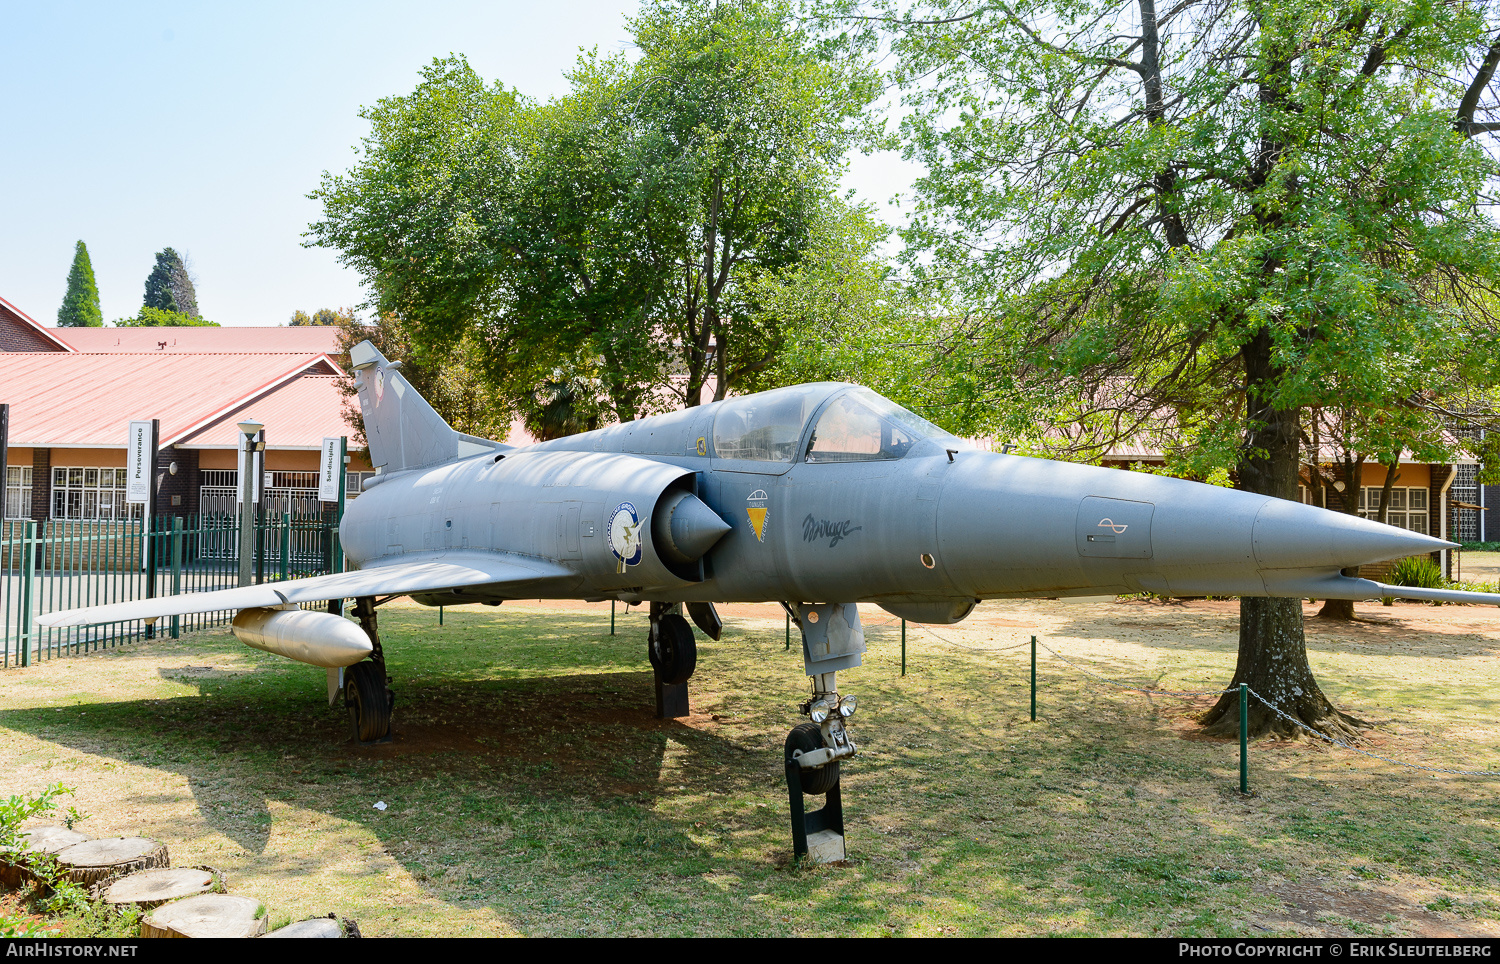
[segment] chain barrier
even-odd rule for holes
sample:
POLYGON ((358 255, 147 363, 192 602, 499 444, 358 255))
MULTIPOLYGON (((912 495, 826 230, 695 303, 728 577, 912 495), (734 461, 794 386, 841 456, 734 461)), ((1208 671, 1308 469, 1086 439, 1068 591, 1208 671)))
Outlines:
POLYGON ((1037 645, 1085 675, 1113 686, 1150 695, 1162 695, 1180 697, 1189 697, 1211 695, 1220 695, 1237 692, 1237 688, 1233 687, 1220 690, 1188 691, 1171 691, 1138 686, 1110 679, 1091 672, 1039 641, 1037 645))
POLYGON ((1409 769, 1429 772, 1471 776, 1500 777, 1500 771, 1488 770, 1466 770, 1432 767, 1409 763, 1379 755, 1359 748, 1333 738, 1308 726, 1303 722, 1288 714, 1259 694, 1252 688, 1247 687, 1248 693, 1278 716, 1312 735, 1330 743, 1369 757, 1409 769))
MULTIPOLYGON (((1327 742, 1368 757, 1412 770, 1468 776, 1500 777, 1500 770, 1465 770, 1425 766, 1401 761, 1364 750, 1333 738, 1309 726, 1288 714, 1251 688, 1245 687, 1248 693, 1278 716, 1310 734, 1327 742)), ((1191 691, 1171 691, 1137 686, 1108 678, 1092 672, 1038 640, 1038 646, 1084 675, 1112 686, 1149 695, 1161 695, 1181 697, 1230 694, 1238 692, 1238 686, 1219 690, 1191 691)))

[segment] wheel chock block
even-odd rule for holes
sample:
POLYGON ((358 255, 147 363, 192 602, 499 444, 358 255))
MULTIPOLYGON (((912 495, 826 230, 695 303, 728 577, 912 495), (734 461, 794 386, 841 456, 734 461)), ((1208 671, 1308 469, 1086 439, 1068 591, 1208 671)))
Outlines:
POLYGON ((688 684, 664 684, 658 677, 655 682, 656 696, 656 717, 660 719, 684 718, 690 714, 689 705, 688 684))
POLYGON ((831 863, 846 859, 845 840, 843 835, 832 830, 825 829, 807 835, 807 858, 814 863, 831 863))

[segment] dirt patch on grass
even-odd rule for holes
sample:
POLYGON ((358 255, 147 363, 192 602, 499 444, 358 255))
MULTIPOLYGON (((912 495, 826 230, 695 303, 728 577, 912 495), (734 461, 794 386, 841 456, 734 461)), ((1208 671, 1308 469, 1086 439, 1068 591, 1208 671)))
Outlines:
POLYGON ((1281 902, 1280 912, 1259 916, 1256 925, 1267 929, 1320 937, 1399 934, 1407 936, 1437 938, 1470 937, 1494 937, 1500 934, 1500 928, 1492 921, 1466 921, 1450 915, 1441 916, 1425 907, 1438 896, 1429 889, 1394 884, 1289 882, 1260 885, 1259 890, 1281 902))

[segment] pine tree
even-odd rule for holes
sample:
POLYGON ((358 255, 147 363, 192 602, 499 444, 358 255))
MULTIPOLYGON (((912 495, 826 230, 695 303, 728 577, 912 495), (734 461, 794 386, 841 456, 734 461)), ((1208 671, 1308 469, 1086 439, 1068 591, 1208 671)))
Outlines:
POLYGON ((68 278, 66 294, 58 313, 58 327, 103 327, 103 318, 94 273, 85 243, 80 239, 76 245, 74 258, 68 278))
POLYGON ((200 317, 194 287, 185 264, 175 250, 169 247, 156 254, 156 264, 146 281, 144 307, 180 313, 195 318, 200 317))

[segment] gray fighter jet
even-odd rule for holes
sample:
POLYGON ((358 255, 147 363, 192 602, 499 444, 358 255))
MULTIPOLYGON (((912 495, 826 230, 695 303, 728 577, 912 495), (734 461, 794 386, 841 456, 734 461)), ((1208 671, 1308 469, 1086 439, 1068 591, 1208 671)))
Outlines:
POLYGON ((404 594, 428 605, 495 604, 514 598, 613 600, 649 604, 648 654, 661 692, 685 684, 697 665, 692 621, 712 639, 720 634, 715 602, 780 602, 800 629, 811 693, 788 742, 809 793, 836 785, 838 761, 856 752, 844 723, 855 707, 854 697, 839 693, 835 674, 859 665, 865 645, 856 602, 875 603, 898 617, 921 623, 956 623, 983 599, 1076 596, 1139 592, 1364 599, 1381 596, 1500 603, 1500 596, 1392 587, 1340 574, 1340 569, 1449 547, 1439 539, 1297 503, 1158 476, 981 451, 865 388, 841 383, 809 384, 750 395, 518 449, 453 431, 370 342, 350 353, 372 461, 379 471, 343 517, 341 540, 355 571, 232 589, 151 599, 45 615, 43 625, 69 626, 235 609, 234 633, 249 645, 325 668, 339 677, 361 740, 377 740, 389 732, 391 699, 375 618, 377 604, 404 594), (302 611, 298 604, 353 598, 359 625, 330 612, 302 611))

